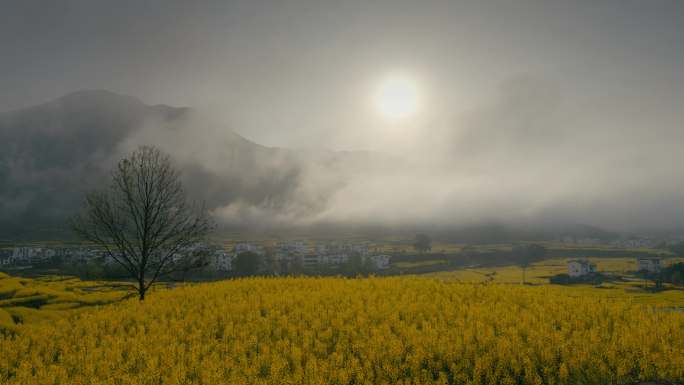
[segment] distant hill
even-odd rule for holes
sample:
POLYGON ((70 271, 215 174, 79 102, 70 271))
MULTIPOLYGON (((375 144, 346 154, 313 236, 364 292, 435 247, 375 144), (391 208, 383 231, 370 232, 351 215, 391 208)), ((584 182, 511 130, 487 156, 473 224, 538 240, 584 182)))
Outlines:
POLYGON ((77 211, 85 191, 102 186, 108 181, 109 169, 125 154, 140 144, 154 144, 171 154, 181 170, 191 197, 206 202, 210 208, 229 207, 239 211, 254 206, 276 213, 320 209, 329 192, 339 187, 347 170, 363 168, 372 154, 361 152, 300 151, 265 147, 252 142, 199 116, 190 108, 177 108, 164 105, 147 105, 136 98, 99 90, 75 92, 44 104, 0 114, 0 239, 17 236, 38 237, 64 230, 65 219, 77 211), (315 189, 307 192, 302 179, 304 174, 317 176, 315 189), (212 129, 221 135, 207 135, 212 129))
POLYGON ((146 106, 137 99, 103 91, 83 91, 70 94, 45 104, 0 114, 0 182, 0 227, 6 232, 21 233, 31 230, 59 227, 66 216, 72 214, 82 197, 82 192, 101 184, 107 171, 103 168, 119 143, 150 115, 155 115, 165 119, 173 119, 179 111, 146 106))
MULTIPOLYGON (((354 189, 365 189, 367 182, 372 181, 388 198, 392 197, 392 184, 383 184, 387 175, 395 175, 403 169, 402 160, 378 153, 357 151, 298 150, 265 147, 237 135, 221 122, 211 121, 193 109, 158 105, 148 105, 136 98, 101 90, 91 90, 72 93, 44 104, 0 114, 0 239, 31 239, 64 238, 72 235, 65 226, 67 218, 77 212, 86 191, 105 186, 109 180, 109 172, 119 159, 141 144, 155 145, 171 155, 180 170, 190 197, 206 203, 227 230, 296 230, 309 234, 363 234, 383 236, 391 232, 412 236, 418 230, 410 223, 384 223, 369 215, 366 221, 336 221, 339 216, 344 217, 346 210, 367 206, 366 202, 355 200, 354 189), (335 194, 352 185, 351 201, 335 202, 335 194), (338 217, 331 219, 323 214, 332 207, 336 208, 338 217)), ((461 227, 442 224, 426 231, 440 239, 465 242, 503 242, 520 239, 548 239, 562 234, 586 238, 609 238, 614 235, 588 226, 562 227, 483 224, 461 227)))

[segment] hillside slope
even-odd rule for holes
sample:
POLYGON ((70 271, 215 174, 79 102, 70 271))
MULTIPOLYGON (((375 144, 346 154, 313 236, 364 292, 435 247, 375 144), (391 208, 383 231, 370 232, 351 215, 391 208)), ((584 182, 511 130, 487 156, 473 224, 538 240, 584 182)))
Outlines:
POLYGON ((117 160, 141 144, 155 145, 170 154, 181 170, 191 197, 206 202, 210 209, 230 207, 238 212, 256 207, 267 213, 278 214, 292 212, 299 214, 319 210, 335 189, 339 187, 350 169, 358 170, 367 165, 368 154, 322 151, 300 151, 265 147, 249 141, 214 121, 210 121, 188 108, 177 108, 164 105, 149 106, 134 97, 119 95, 108 91, 97 90, 76 92, 41 105, 0 114, 0 194, 0 238, 28 234, 38 238, 41 230, 45 233, 64 228, 64 220, 77 210, 85 191, 103 186, 110 170, 117 160))

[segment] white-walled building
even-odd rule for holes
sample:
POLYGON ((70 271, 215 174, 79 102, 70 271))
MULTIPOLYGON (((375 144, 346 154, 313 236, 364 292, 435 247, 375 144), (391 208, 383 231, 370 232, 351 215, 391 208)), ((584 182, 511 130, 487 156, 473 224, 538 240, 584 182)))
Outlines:
POLYGON ((310 255, 306 255, 302 257, 302 265, 307 268, 316 267, 324 263, 323 262, 324 255, 312 254, 310 255))
POLYGON ((368 257, 373 267, 380 270, 389 268, 389 265, 391 257, 390 255, 374 255, 368 257))
POLYGON ((588 261, 584 260, 573 260, 568 262, 568 275, 571 277, 577 277, 582 276, 596 272, 596 265, 588 261))
POLYGON ((211 260, 211 265, 214 270, 219 271, 232 271, 232 264, 236 254, 218 250, 212 255, 211 260))
POLYGON ((302 241, 292 241, 290 242, 281 242, 276 245, 276 252, 280 254, 297 254, 301 255, 306 254, 308 250, 306 242, 302 241))
POLYGON ((238 243, 234 245, 233 250, 234 254, 239 254, 245 252, 251 252, 260 255, 264 255, 265 253, 263 247, 259 245, 256 245, 248 243, 238 243))
POLYGON ((363 256, 367 256, 369 252, 368 244, 364 243, 360 243, 356 244, 348 242, 341 243, 333 242, 328 243, 320 243, 316 245, 316 253, 324 255, 341 254, 357 254, 363 256))
POLYGON ((661 268, 661 259, 658 257, 643 257, 637 259, 638 267, 638 271, 655 272, 659 272, 661 268))
POLYGON ((345 264, 349 261, 349 254, 332 254, 328 255, 322 254, 309 254, 302 257, 302 260, 304 267, 331 266, 337 266, 345 264))
POLYGON ((15 258, 11 255, 7 256, 0 257, 0 266, 11 266, 16 264, 16 262, 15 258))
POLYGON ((27 247, 15 247, 13 250, 12 255, 14 259, 17 263, 28 264, 35 263, 39 263, 47 261, 51 258, 56 255, 55 250, 49 248, 37 247, 27 247))

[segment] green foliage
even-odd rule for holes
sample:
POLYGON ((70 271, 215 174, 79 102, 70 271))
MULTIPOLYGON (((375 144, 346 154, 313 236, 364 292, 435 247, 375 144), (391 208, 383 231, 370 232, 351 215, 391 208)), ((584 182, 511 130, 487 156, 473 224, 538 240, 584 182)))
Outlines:
POLYGON ((516 245, 513 249, 513 253, 520 266, 526 267, 535 262, 541 261, 546 257, 547 251, 545 247, 541 245, 537 244, 525 244, 523 245, 516 245))
POLYGON ((237 274, 242 276, 253 275, 257 273, 261 264, 261 256, 253 252, 247 251, 238 254, 233 262, 233 268, 236 273, 237 274))
POLYGON ((432 242, 431 238, 429 236, 425 234, 420 233, 416 235, 415 240, 413 245, 416 250, 420 252, 426 252, 431 250, 431 246, 432 242))
POLYGON ((669 249, 673 254, 680 257, 684 257, 684 242, 681 242, 670 246, 669 249))
POLYGON ((684 284, 684 263, 680 262, 672 265, 664 269, 660 273, 660 280, 664 282, 672 283, 673 284, 680 285, 684 284))
POLYGON ((565 285, 570 284, 591 284, 598 285, 604 282, 608 278, 604 275, 599 273, 593 273, 580 276, 576 277, 572 277, 567 274, 558 274, 549 278, 549 282, 552 284, 561 284, 565 285))

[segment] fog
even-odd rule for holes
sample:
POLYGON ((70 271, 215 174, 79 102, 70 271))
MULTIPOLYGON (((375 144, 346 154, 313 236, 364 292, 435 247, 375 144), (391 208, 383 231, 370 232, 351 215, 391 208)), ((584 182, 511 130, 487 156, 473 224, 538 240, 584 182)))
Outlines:
POLYGON ((254 227, 322 226, 332 224, 396 226, 448 226, 492 223, 536 225, 587 224, 619 230, 680 228, 684 225, 684 195, 681 175, 684 110, 684 18, 684 5, 676 1, 491 1, 436 1, 418 2, 382 0, 377 2, 247 1, 185 3, 68 1, 59 4, 33 3, 12 4, 0 18, 0 40, 5 54, 0 62, 0 111, 36 104, 78 89, 104 89, 138 97, 146 103, 192 107, 192 113, 177 121, 148 119, 122 138, 103 159, 102 168, 141 144, 154 144, 167 151, 182 170, 192 197, 206 201, 221 223, 254 227), (416 85, 419 105, 416 114, 399 120, 380 115, 372 98, 384 76, 397 72, 408 75, 416 85))
MULTIPOLYGON (((125 153, 141 143, 158 145, 182 164, 194 164, 215 175, 239 175, 241 190, 250 185, 261 190, 263 200, 238 194, 230 199, 218 199, 212 209, 221 222, 259 227, 313 226, 320 224, 447 226, 491 223, 535 225, 588 224, 619 230, 680 227, 682 220, 682 181, 677 177, 683 156, 680 149, 684 134, 677 125, 679 111, 640 99, 619 101, 620 115, 615 110, 615 102, 576 101, 569 98, 556 82, 529 76, 520 76, 501 83, 492 97, 482 101, 481 105, 446 118, 440 122, 409 122, 388 128, 378 149, 366 152, 336 152, 329 150, 296 149, 261 158, 256 169, 233 167, 226 151, 236 139, 215 116, 209 120, 192 119, 170 134, 165 125, 151 124, 126 141, 125 153), (266 193, 261 183, 265 172, 277 179, 266 193), (334 163, 319 161, 340 154, 334 163), (655 128, 650 120, 654 115, 660 118, 655 128)), ((229 183, 214 193, 225 196, 237 186, 229 183)))

